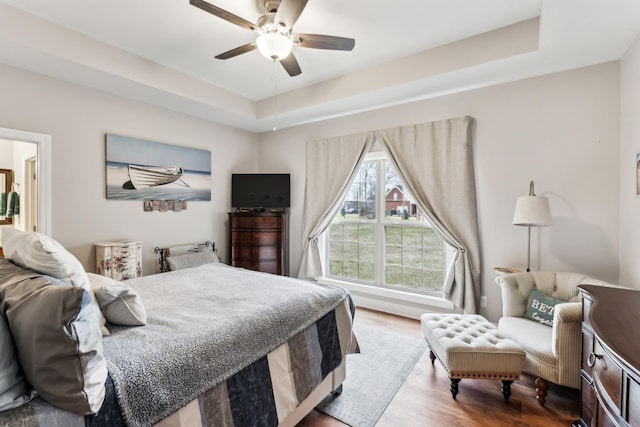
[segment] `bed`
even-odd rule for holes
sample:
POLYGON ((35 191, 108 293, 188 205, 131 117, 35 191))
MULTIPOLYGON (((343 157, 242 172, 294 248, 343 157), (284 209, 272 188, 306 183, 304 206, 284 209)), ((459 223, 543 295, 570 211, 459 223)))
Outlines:
POLYGON ((91 292, 56 271, 58 278, 45 268, 34 271, 13 260, 0 259, 0 319, 9 326, 28 388, 15 399, 32 400, 0 413, 0 426, 230 426, 293 426, 329 393, 339 390, 345 375, 345 356, 358 350, 351 328, 355 309, 348 293, 340 288, 235 268, 215 262, 130 280, 124 284, 89 273, 91 292), (96 302, 107 319, 108 335, 102 336, 100 328, 91 323, 93 344, 77 343, 72 363, 59 370, 59 378, 49 371, 46 362, 29 360, 49 350, 33 349, 43 342, 71 341, 87 327, 87 318, 99 323, 94 311, 96 302), (72 294, 78 305, 58 327, 51 328, 51 318, 60 315, 38 305, 25 313, 20 313, 34 295, 44 290, 54 295, 72 294), (79 392, 71 382, 85 375, 79 392), (49 335, 34 335, 35 330, 52 328, 49 335), (123 316, 127 326, 110 323, 123 316), (37 385, 42 378, 46 378, 45 384, 37 385), (33 387, 39 392, 34 398, 33 387))

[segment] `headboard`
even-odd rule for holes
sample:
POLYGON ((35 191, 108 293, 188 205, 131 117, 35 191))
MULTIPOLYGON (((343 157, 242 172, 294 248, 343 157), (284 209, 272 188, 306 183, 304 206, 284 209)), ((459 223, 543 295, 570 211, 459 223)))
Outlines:
POLYGON ((168 247, 155 247, 154 252, 159 254, 159 258, 160 272, 164 273, 171 270, 170 269, 166 259, 171 256, 181 255, 191 253, 210 251, 216 253, 217 249, 214 242, 210 241, 206 241, 201 243, 192 243, 175 245, 168 247))

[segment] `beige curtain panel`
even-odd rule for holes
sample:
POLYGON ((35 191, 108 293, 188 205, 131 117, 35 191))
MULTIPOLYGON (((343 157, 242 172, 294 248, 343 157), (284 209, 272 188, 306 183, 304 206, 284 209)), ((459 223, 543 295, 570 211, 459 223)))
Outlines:
POLYGON ((475 176, 471 133, 472 117, 464 117, 376 131, 376 138, 386 151, 399 176, 415 199, 419 208, 428 218, 432 226, 444 241, 455 249, 454 261, 447 273, 443 289, 445 297, 466 313, 476 313, 480 289, 480 255, 475 176))
POLYGON ((327 228, 337 213, 365 157, 371 146, 374 134, 370 132, 365 134, 361 134, 307 141, 305 195, 302 228, 303 226, 303 252, 298 277, 302 279, 316 279, 323 275, 321 255, 318 245, 318 238, 327 228))

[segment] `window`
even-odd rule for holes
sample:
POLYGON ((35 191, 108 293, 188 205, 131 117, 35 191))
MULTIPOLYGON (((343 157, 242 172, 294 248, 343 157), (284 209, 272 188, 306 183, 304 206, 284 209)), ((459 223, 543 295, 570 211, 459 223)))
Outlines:
POLYGON ((329 228, 327 236, 327 256, 328 276, 336 279, 401 290, 442 296, 445 267, 445 244, 435 233, 399 178, 384 154, 378 153, 367 157, 338 213, 329 228))

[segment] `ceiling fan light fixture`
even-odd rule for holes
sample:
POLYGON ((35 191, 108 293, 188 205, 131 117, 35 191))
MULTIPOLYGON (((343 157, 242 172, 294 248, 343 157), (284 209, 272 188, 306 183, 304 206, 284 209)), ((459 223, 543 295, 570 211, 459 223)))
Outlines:
POLYGON ((285 35, 277 31, 273 31, 264 33, 258 36, 256 43, 258 49, 261 54, 272 61, 279 61, 287 57, 292 52, 293 43, 291 39, 285 35))

